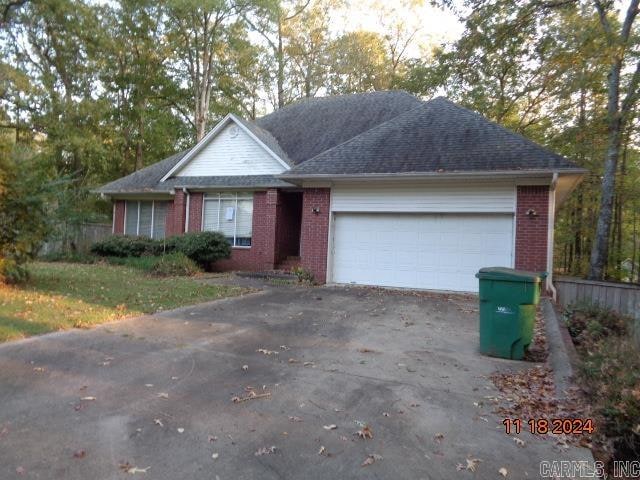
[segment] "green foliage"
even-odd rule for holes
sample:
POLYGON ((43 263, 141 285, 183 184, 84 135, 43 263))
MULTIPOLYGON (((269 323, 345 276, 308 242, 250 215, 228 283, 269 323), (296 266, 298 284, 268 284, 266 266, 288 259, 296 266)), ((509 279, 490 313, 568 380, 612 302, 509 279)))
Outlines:
POLYGON ((0 157, 0 282, 13 283, 23 281, 29 276, 24 264, 35 257, 49 229, 46 205, 47 198, 51 195, 54 185, 47 181, 45 175, 36 158, 30 151, 15 147, 10 157, 0 157))
POLYGON ((617 450, 618 459, 625 459, 626 454, 635 459, 640 456, 640 357, 638 344, 634 342, 631 332, 631 319, 597 307, 589 306, 582 306, 567 311, 567 324, 580 356, 580 374, 582 378, 582 386, 601 421, 597 424, 601 425, 599 433, 607 437, 617 450))
POLYGON ((154 276, 164 277, 169 276, 191 276, 201 272, 201 270, 196 263, 181 252, 176 252, 157 256, 125 257, 107 257, 103 260, 110 264, 131 267, 144 271, 154 276))
POLYGON ((155 255, 160 253, 163 243, 146 237, 137 237, 113 235, 101 241, 94 243, 91 248, 91 252, 97 255, 108 257, 139 257, 145 255, 155 255))
POLYGON ((231 249, 227 240, 220 232, 193 232, 165 239, 153 240, 146 237, 137 237, 114 235, 92 245, 91 252, 104 257, 118 257, 122 258, 135 257, 151 257, 173 252, 180 253, 192 260, 205 269, 210 267, 212 263, 230 256, 231 249))
POLYGON ((171 237, 168 241, 168 245, 171 250, 182 253, 194 261, 203 268, 207 269, 211 267, 211 264, 221 259, 229 258, 231 254, 231 248, 227 240, 221 232, 192 232, 187 234, 171 237))
POLYGON ((306 268, 299 266, 295 266, 291 271, 297 278, 299 283, 310 285, 315 284, 315 278, 312 272, 306 268))

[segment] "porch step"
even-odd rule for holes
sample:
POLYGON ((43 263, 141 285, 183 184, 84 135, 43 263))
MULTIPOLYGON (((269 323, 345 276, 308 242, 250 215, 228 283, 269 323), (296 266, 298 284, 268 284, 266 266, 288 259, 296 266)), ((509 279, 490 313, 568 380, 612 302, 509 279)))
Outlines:
POLYGON ((301 262, 301 258, 298 256, 288 256, 276 266, 276 270, 279 270, 289 272, 295 268, 300 266, 301 262))
POLYGON ((274 279, 296 281, 297 277, 290 273, 286 272, 282 270, 274 270, 270 271, 266 271, 244 272, 236 272, 236 276, 247 278, 274 279))

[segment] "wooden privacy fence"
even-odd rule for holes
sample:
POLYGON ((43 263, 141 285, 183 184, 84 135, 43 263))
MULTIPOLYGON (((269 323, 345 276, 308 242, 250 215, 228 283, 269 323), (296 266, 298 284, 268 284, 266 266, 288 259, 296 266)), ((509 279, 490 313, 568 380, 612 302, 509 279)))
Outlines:
POLYGON ((41 248, 40 254, 43 255, 55 253, 88 252, 91 245, 96 242, 104 239, 112 234, 112 226, 109 224, 89 223, 63 225, 56 229, 59 233, 56 238, 48 240, 41 248))
POLYGON ((558 295, 558 302, 564 307, 578 303, 592 303, 630 316, 635 319, 635 327, 636 339, 640 339, 640 285, 586 280, 569 277, 554 277, 554 282, 558 295))

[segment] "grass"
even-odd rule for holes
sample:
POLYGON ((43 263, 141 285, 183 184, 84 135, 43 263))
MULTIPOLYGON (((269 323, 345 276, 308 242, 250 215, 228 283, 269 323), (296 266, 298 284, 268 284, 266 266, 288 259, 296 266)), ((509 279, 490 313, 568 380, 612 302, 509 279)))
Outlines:
POLYGON ((240 294, 247 290, 238 287, 207 285, 193 278, 183 277, 153 278, 136 268, 99 264, 56 263, 36 262, 28 266, 32 277, 24 286, 0 286, 0 342, 44 333, 72 328, 88 328, 94 325, 127 317, 135 316, 240 294))

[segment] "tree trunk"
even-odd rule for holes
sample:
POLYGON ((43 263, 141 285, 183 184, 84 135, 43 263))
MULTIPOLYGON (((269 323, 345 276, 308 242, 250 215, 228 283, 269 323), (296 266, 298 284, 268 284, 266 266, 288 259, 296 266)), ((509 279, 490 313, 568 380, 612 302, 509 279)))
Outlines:
POLYGON ((613 210, 613 202, 615 191, 615 180, 620 149, 621 123, 619 108, 620 63, 616 63, 612 66, 608 81, 608 145, 605 160, 604 172, 602 181, 600 207, 593 247, 591 252, 590 269, 588 278, 592 280, 603 280, 606 274, 605 265, 607 261, 609 249, 609 240, 613 210))

